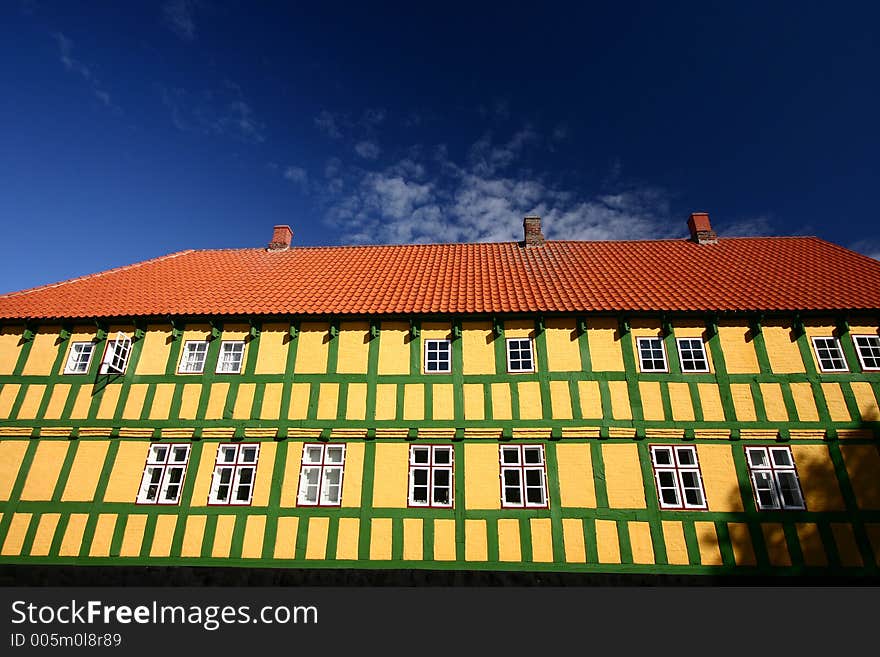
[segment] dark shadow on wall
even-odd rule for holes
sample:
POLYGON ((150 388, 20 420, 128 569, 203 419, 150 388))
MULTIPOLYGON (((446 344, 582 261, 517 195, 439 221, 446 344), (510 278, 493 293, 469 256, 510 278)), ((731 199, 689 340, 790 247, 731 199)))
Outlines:
MULTIPOLYGON (((840 583, 877 584, 879 555, 875 553, 880 547, 871 545, 861 512, 880 512, 880 449, 875 441, 839 439, 823 444, 826 450, 811 458, 801 457, 797 465, 797 474, 806 505, 806 510, 757 510, 752 480, 730 491, 730 503, 741 500, 746 508, 748 530, 731 531, 729 539, 734 555, 756 555, 758 569, 779 584, 788 585, 796 583, 790 580, 826 578, 840 583)), ((768 446, 765 442, 741 440, 733 444, 734 449, 744 450, 750 446, 768 446)), ((721 572, 725 575, 750 571, 748 567, 726 566, 721 572)), ((860 427, 877 437, 877 423, 867 421, 860 427)), ((778 441, 775 445, 797 448, 798 440, 778 441)))

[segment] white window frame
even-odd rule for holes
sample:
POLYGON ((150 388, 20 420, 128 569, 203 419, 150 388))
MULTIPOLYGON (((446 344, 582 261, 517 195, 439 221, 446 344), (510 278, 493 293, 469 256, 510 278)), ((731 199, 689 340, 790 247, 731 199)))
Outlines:
POLYGON ((215 373, 222 374, 240 374, 244 363, 245 345, 245 340, 229 340, 221 342, 215 373), (234 348, 241 345, 240 356, 237 362, 237 369, 223 369, 228 363, 235 362, 234 360, 225 358, 228 352, 232 353, 234 348))
POLYGON ((259 458, 260 447, 259 443, 223 443, 218 446, 208 501, 208 505, 239 506, 247 506, 251 504, 255 485, 257 465, 259 458), (239 499, 238 494, 243 487, 247 487, 247 495, 245 499, 239 499), (229 473, 228 481, 224 481, 224 473, 229 473), (224 495, 220 494, 223 487, 227 488, 224 495))
POLYGON ((659 504, 662 509, 689 510, 704 510, 708 508, 705 490, 702 479, 696 447, 689 445, 652 445, 650 449, 652 465, 659 504), (699 491, 701 502, 697 504, 688 502, 685 490, 695 490, 699 491), (674 490, 676 497, 675 504, 664 500, 663 490, 674 490), (669 463, 660 463, 658 457, 659 453, 668 453, 671 458, 669 463), (684 475, 695 475, 697 486, 687 485, 684 475), (671 485, 665 485, 661 480, 663 474, 672 474, 671 485), (687 453, 691 455, 687 462, 683 462, 682 455, 687 453))
POLYGON ((638 354, 640 372, 645 373, 669 373, 668 360, 665 347, 665 340, 661 337, 640 336, 636 338, 636 350, 638 354), (641 347, 642 341, 657 341, 659 342, 663 365, 663 369, 646 369, 641 347))
POLYGON ((821 372, 848 372, 849 368, 847 364, 846 358, 839 341, 835 336, 814 336, 811 340, 816 361, 821 372), (836 359, 841 361, 843 365, 839 368, 829 367, 824 367, 822 358, 820 355, 820 348, 825 350, 836 349, 838 356, 831 356, 832 360, 836 359), (831 348, 826 344, 820 347, 819 341, 831 341, 831 348))
POLYGON ((100 374, 108 374, 110 373, 123 374, 127 367, 131 351, 132 339, 120 330, 116 335, 115 339, 107 341, 100 369, 100 374))
POLYGON ((71 343, 68 358, 64 370, 64 374, 87 374, 95 351, 95 344, 90 341, 79 341, 71 343), (88 347, 88 355, 83 359, 82 353, 88 347), (83 365, 82 370, 77 367, 83 365))
POLYGON ((151 443, 136 500, 136 504, 178 505, 186 479, 186 475, 191 448, 190 444, 184 443, 151 443), (173 472, 180 472, 179 482, 173 481, 173 472), (176 486, 176 494, 168 495, 172 486, 176 486), (185 450, 182 459, 179 450, 185 450), (156 490, 151 494, 152 487, 156 490))
MULTIPOLYGON (((851 335, 855 349, 859 359, 862 370, 867 371, 880 371, 880 366, 870 366, 866 365, 864 357, 863 358, 862 348, 859 344, 858 339, 861 338, 877 341, 878 345, 876 346, 880 346, 880 336, 872 334, 860 334, 856 335, 851 335)), ((871 349, 874 347, 870 345, 865 345, 866 348, 871 349)), ((875 358, 873 355, 871 358, 875 358)))
POLYGON ((178 374, 203 374, 209 346, 208 340, 188 340, 184 342, 178 367, 178 374), (198 356, 201 352, 202 359, 199 361, 198 356))
POLYGON ((342 503, 345 458, 346 452, 346 445, 341 443, 305 443, 303 447, 297 496, 297 506, 316 506, 339 507, 342 503), (306 495, 308 488, 312 485, 307 478, 310 471, 317 471, 317 496, 315 501, 308 500, 306 495), (328 476, 331 472, 338 472, 338 498, 335 502, 329 500, 328 492, 333 483, 328 476), (341 448, 341 459, 337 462, 327 462, 328 451, 333 448, 341 448), (310 450, 320 448, 320 456, 317 462, 307 456, 310 450))
POLYGON ((749 470, 756 505, 759 510, 805 510, 805 501, 790 446, 750 446, 745 448, 747 465, 749 470), (788 489, 796 492, 799 502, 792 504, 786 503, 782 494, 783 486, 781 479, 786 475, 792 475, 796 487, 788 489), (770 493, 771 501, 767 504, 763 503, 759 494, 759 489, 770 493), (775 455, 783 455, 788 462, 781 465, 776 462, 775 455), (754 455, 762 455, 762 464, 754 464, 754 455), (759 484, 758 478, 762 478, 763 483, 770 486, 759 484))
MULTIPOLYGON (((709 373, 710 371, 708 356, 702 338, 696 337, 682 337, 676 339, 676 345, 678 353, 681 370, 682 374, 699 373, 709 373), (704 365, 704 369, 686 369, 685 364, 684 351, 692 352, 696 351, 693 347, 694 342, 699 345, 699 350, 702 355, 702 360, 704 365), (689 343, 686 348, 681 347, 683 342, 689 343)), ((697 362, 692 360, 690 362, 697 362)))
POLYGON ((549 501, 544 446, 540 444, 499 445, 500 479, 502 508, 549 508, 549 501), (526 463, 525 455, 527 450, 537 450, 540 456, 540 463, 526 463), (538 503, 529 501, 528 495, 529 489, 541 489, 542 501, 538 503), (531 485, 527 483, 527 472, 540 473, 540 485, 531 485), (517 490, 519 495, 519 502, 508 501, 508 489, 517 490), (516 462, 505 460, 505 454, 517 454, 516 462), (508 475, 516 474, 516 483, 509 482, 508 475))
MULTIPOLYGON (((507 373, 530 373, 536 371, 535 350, 531 338, 507 338, 505 344, 507 368, 507 373), (522 343, 526 343, 528 347, 529 360, 531 364, 531 369, 519 368, 513 369, 512 350, 512 344, 517 343, 520 345, 515 349, 519 352, 522 352, 522 343)), ((516 362, 520 362, 523 360, 521 356, 516 362)))
MULTIPOLYGON (((423 370, 425 374, 448 374, 452 372, 452 344, 450 340, 446 339, 426 339, 424 342, 424 361, 423 370), (432 370, 428 369, 429 361, 430 346, 444 344, 446 347, 447 356, 446 369, 440 369, 432 370)), ((443 361, 436 360, 437 364, 442 364, 443 361)))
POLYGON ((452 508, 454 504, 454 449, 452 445, 410 445, 409 470, 408 506, 423 508, 452 508), (447 475, 447 485, 439 485, 439 489, 448 489, 448 499, 446 503, 436 501, 437 485, 437 475, 440 471, 447 475), (426 502, 415 500, 415 489, 416 485, 427 488, 426 502), (427 470, 426 484, 416 484, 416 473, 427 470), (448 461, 438 463, 437 453, 448 453, 448 461), (416 456, 427 451, 427 461, 420 461, 416 456))

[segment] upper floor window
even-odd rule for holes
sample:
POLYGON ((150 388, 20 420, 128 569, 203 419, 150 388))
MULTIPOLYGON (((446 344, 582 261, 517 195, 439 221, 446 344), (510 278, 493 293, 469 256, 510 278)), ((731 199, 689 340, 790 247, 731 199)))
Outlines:
POLYGON ((746 447, 746 454, 758 509, 804 509, 805 507, 790 447, 746 447))
POLYGON ((507 370, 512 373, 517 372, 531 372, 535 371, 534 359, 531 339, 526 338, 510 338, 506 340, 507 356, 507 370))
POLYGON ((115 339, 107 342, 107 345, 100 369, 100 374, 115 373, 121 374, 125 372, 130 355, 132 340, 120 330, 117 334, 115 339))
POLYGON ((183 346, 183 349, 178 370, 179 373, 202 373, 204 369, 208 346, 208 341, 186 341, 183 346))
POLYGON ((543 445, 501 445, 500 450, 500 462, 502 497, 502 507, 548 507, 544 453, 543 445))
POLYGON ((190 451, 190 444, 169 444, 155 443, 150 445, 146 464, 136 502, 142 504, 178 504, 181 494, 190 451))
POLYGON ((677 338, 677 344, 682 373, 704 373, 709 372, 709 365, 702 338, 677 338))
POLYGON ((453 506, 453 447, 449 445, 411 445, 410 450, 409 477, 409 505, 423 507, 440 507, 447 508, 453 506))
POLYGON ((222 341, 220 347, 220 352, 215 373, 224 373, 237 374, 241 372, 245 345, 244 341, 222 341))
POLYGON ((64 374, 86 374, 88 370, 94 350, 94 343, 90 342, 73 342, 70 351, 64 370, 64 374))
POLYGON ((304 444, 303 451, 298 498, 298 504, 304 506, 339 506, 341 502, 342 481, 345 452, 345 446, 341 444, 304 444))
POLYGON ((253 443, 243 443, 241 444, 225 444, 218 447, 214 471, 209 496, 209 504, 247 505, 251 504, 255 478, 256 468, 259 452, 259 444, 253 443))
POLYGON ((852 335, 863 371, 864 370, 876 370, 880 369, 880 337, 873 335, 852 335))
POLYGON ((707 506, 695 446, 651 446, 652 463, 656 481, 660 506, 665 509, 705 509, 707 506))
POLYGON ((451 341, 443 339, 427 339, 425 343, 424 365, 426 373, 451 373, 451 341))
POLYGON ((847 364, 838 340, 834 337, 812 337, 813 346, 821 372, 839 372, 848 371, 847 364))
POLYGON ((639 357, 640 369, 643 372, 668 372, 665 350, 662 338, 644 337, 639 337, 637 340, 637 348, 639 357))

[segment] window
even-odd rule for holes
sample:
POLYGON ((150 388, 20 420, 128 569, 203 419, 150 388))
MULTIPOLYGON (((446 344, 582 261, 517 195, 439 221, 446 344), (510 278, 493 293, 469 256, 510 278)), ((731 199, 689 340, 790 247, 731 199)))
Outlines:
POLYGON ((247 505, 251 503, 255 478, 256 465, 259 453, 259 445, 254 443, 224 444, 218 447, 209 498, 209 505, 247 505))
POLYGON ((880 337, 873 335, 854 335, 853 339, 860 361, 863 370, 876 370, 880 369, 880 337))
POLYGON ((813 337, 812 340, 814 349, 819 365, 821 371, 826 372, 839 372, 848 371, 847 364, 838 340, 833 337, 813 337))
POLYGON ((502 445, 500 449, 501 479, 502 493, 502 507, 547 507, 546 479, 544 465, 544 451, 542 445, 502 445))
POLYGON ((341 502, 341 495, 345 446, 341 444, 306 444, 303 448, 303 452, 298 499, 298 504, 305 506, 339 506, 341 502))
POLYGON ((67 362, 64 371, 65 374, 86 374, 88 370, 94 350, 94 344, 91 342, 73 342, 71 347, 67 362))
POLYGON ((440 507, 447 508, 453 506, 453 447, 449 445, 411 445, 410 450, 409 479, 409 505, 421 507, 440 507))
POLYGON ((216 373, 224 373, 237 374, 241 372, 244 350, 245 341, 223 341, 221 345, 216 369, 216 373))
POLYGON ((709 366, 703 342, 701 338, 677 338, 677 344, 682 373, 694 373, 709 372, 709 366))
POLYGON ((668 370, 666 360, 665 351, 662 338, 647 338, 641 337, 637 339, 637 346, 640 364, 640 370, 643 372, 665 372, 668 370))
POLYGON ((745 450, 758 509, 804 509, 805 507, 790 447, 749 447, 745 450))
POLYGON ((179 500, 182 489, 191 446, 187 444, 167 444, 155 443, 150 445, 147 461, 136 502, 142 504, 177 504, 179 500))
POLYGON ((508 372, 531 372, 535 371, 531 340, 527 338, 522 339, 512 338, 506 340, 507 350, 507 368, 508 372))
POLYGON ((179 373, 203 373, 208 345, 208 341, 186 341, 183 347, 183 351, 178 370, 179 373))
POLYGON ((108 341, 104 357, 101 364, 100 371, 101 374, 115 373, 124 373, 129 359, 131 348, 131 339, 126 335, 120 331, 112 341, 108 341))
POLYGON ((703 509, 707 508, 695 446, 651 446, 652 460, 661 508, 670 509, 703 509))
POLYGON ((424 365, 425 373, 451 373, 451 344, 449 340, 439 340, 431 339, 425 341, 425 356, 424 365))

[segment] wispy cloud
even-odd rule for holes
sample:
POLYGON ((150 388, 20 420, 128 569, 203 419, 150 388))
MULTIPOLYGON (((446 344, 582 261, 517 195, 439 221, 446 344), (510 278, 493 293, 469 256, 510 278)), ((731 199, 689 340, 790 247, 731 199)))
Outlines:
POLYGON ((338 139, 343 136, 340 125, 341 121, 341 115, 333 113, 327 110, 322 110, 314 119, 314 123, 319 130, 331 138, 338 139))
POLYGON ((847 247, 852 250, 867 256, 876 260, 880 260, 880 240, 875 240, 861 240, 854 242, 847 247))
POLYGON ((308 173, 304 168, 296 166, 289 166, 284 169, 283 177, 287 180, 300 188, 301 190, 306 191, 308 187, 308 173))
POLYGON ((169 110, 173 124, 179 130, 187 132, 200 132, 204 134, 230 135, 248 143, 259 143, 265 141, 265 124, 257 118, 250 104, 246 101, 239 85, 230 81, 225 81, 221 88, 194 93, 182 88, 160 88, 163 103, 169 110))
POLYGON ((375 141, 367 140, 362 140, 355 144, 354 149, 357 154, 362 158, 370 160, 376 160, 382 151, 375 141))
POLYGON ((117 106, 112 103, 110 95, 103 87, 94 73, 92 69, 81 61, 73 57, 73 49, 74 45, 72 41, 62 33, 56 32, 52 34, 58 46, 60 62, 68 72, 80 77, 87 82, 95 96, 106 106, 119 110, 117 106))
POLYGON ((597 240, 684 237, 683 221, 670 219, 669 196, 661 189, 643 185, 632 185, 589 195, 529 171, 520 165, 525 150, 549 142, 530 127, 525 127, 499 142, 487 135, 477 140, 457 162, 444 146, 414 149, 390 165, 372 169, 335 160, 326 167, 323 197, 326 205, 325 222, 334 227, 344 243, 398 243, 519 241, 522 237, 521 218, 527 214, 539 214, 544 220, 544 233, 548 238, 597 240))
POLYGON ((713 226, 720 237, 728 237, 771 236, 777 234, 770 219, 768 216, 757 216, 736 220, 728 223, 720 222, 717 223, 713 221, 713 226))
POLYGON ((180 38, 185 41, 193 41, 196 37, 196 26, 194 18, 194 13, 198 3, 193 0, 170 0, 162 6, 162 18, 166 26, 180 38))

